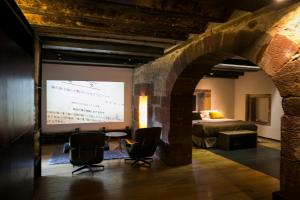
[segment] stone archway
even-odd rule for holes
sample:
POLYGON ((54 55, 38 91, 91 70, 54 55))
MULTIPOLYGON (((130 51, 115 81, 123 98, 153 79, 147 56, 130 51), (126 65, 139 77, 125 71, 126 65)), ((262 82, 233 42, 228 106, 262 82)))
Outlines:
MULTIPOLYGON (((149 126, 163 126, 163 143, 160 147, 160 158, 169 165, 179 165, 191 163, 191 112, 192 93, 199 80, 212 66, 230 55, 238 55, 244 57, 257 64, 271 77, 283 98, 283 108, 285 113, 282 119, 282 141, 281 176, 280 181, 282 194, 289 194, 295 192, 300 185, 300 68, 300 57, 299 50, 300 38, 299 27, 300 21, 297 16, 300 16, 300 3, 279 9, 271 6, 255 13, 243 15, 224 24, 209 29, 203 34, 196 37, 181 48, 149 64, 143 66, 135 70, 134 79, 134 115, 137 116, 137 99, 140 94, 149 95, 149 126)), ((137 128, 137 117, 135 117, 133 125, 137 128)))

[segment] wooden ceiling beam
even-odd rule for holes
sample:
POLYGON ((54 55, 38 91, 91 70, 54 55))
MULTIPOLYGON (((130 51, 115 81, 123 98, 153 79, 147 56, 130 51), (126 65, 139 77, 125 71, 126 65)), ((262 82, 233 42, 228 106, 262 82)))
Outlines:
POLYGON ((48 63, 74 64, 97 65, 109 66, 116 67, 128 67, 133 68, 137 66, 148 62, 154 58, 140 57, 134 56, 126 57, 122 57, 118 55, 111 55, 101 54, 82 52, 59 51, 53 50, 45 50, 43 54, 42 61, 48 63))
POLYGON ((93 49, 114 50, 122 51, 139 52, 143 52, 159 54, 163 54, 163 50, 162 48, 152 47, 144 45, 138 45, 119 43, 115 43, 99 41, 90 41, 78 40, 62 39, 54 38, 50 38, 48 39, 43 41, 44 46, 45 45, 53 45, 58 46, 88 48, 93 49))
POLYGON ((34 26, 33 27, 37 33, 40 37, 52 37, 56 38, 77 39, 94 41, 113 40, 125 41, 120 43, 126 43, 126 41, 136 42, 139 44, 147 44, 149 43, 166 45, 167 46, 176 44, 182 42, 181 40, 177 40, 169 38, 165 38, 153 37, 134 35, 135 36, 117 34, 111 33, 102 33, 98 31, 76 31, 73 29, 69 29, 56 27, 34 26))
POLYGON ((212 70, 206 75, 204 76, 209 77, 224 78, 229 78, 236 79, 240 77, 238 76, 243 76, 244 74, 244 72, 230 71, 218 71, 212 70))
POLYGON ((114 63, 102 62, 97 61, 95 62, 91 62, 90 60, 86 61, 81 58, 79 60, 75 59, 69 60, 59 60, 43 59, 42 61, 43 63, 56 64, 72 65, 89 66, 109 67, 126 68, 133 68, 137 66, 134 64, 118 64, 114 63))
POLYGON ((96 53, 107 54, 126 55, 142 56, 147 57, 157 58, 161 56, 162 54, 157 53, 139 52, 130 51, 129 49, 127 50, 106 49, 97 48, 81 47, 75 46, 71 46, 53 45, 45 44, 41 47, 43 47, 43 49, 57 50, 64 51, 68 51, 85 52, 96 53))
POLYGON ((214 66, 212 69, 212 70, 217 71, 221 71, 236 72, 244 72, 248 71, 249 72, 253 71, 253 72, 261 70, 258 68, 246 68, 242 67, 238 68, 239 67, 233 67, 219 68, 214 66))
POLYGON ((146 38, 143 40, 137 40, 133 37, 129 39, 130 38, 124 38, 118 37, 116 38, 112 37, 108 38, 101 36, 103 37, 84 36, 68 35, 57 33, 42 33, 42 31, 39 35, 40 39, 42 42, 52 40, 76 40, 87 41, 104 42, 122 44, 133 45, 137 45, 153 47, 162 48, 164 49, 174 45, 182 41, 170 40, 164 41, 154 40, 157 38, 151 38, 148 40, 146 38))
POLYGON ((44 52, 45 54, 43 55, 48 55, 46 54, 53 55, 60 55, 64 54, 65 55, 76 56, 93 57, 109 59, 126 60, 128 61, 133 60, 137 61, 140 63, 145 63, 150 61, 153 60, 153 57, 151 57, 132 55, 128 56, 128 55, 107 54, 103 54, 86 52, 82 52, 66 51, 49 50, 45 50, 44 52))

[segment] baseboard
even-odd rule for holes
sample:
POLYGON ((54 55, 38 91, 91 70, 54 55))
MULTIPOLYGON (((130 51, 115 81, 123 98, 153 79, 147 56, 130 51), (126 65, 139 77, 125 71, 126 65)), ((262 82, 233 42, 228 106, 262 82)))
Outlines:
POLYGON ((273 141, 281 143, 281 140, 278 140, 274 139, 261 136, 257 135, 259 136, 256 137, 261 138, 273 141))

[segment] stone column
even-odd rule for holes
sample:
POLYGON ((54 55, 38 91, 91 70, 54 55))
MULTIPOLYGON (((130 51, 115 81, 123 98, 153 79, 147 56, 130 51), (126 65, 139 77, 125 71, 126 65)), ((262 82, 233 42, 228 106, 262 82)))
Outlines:
POLYGON ((299 199, 300 195, 300 127, 300 59, 295 59, 290 61, 285 65, 274 73, 273 79, 275 84, 283 97, 283 107, 285 114, 282 118, 281 125, 281 161, 280 184, 280 191, 274 194, 274 199, 299 199))

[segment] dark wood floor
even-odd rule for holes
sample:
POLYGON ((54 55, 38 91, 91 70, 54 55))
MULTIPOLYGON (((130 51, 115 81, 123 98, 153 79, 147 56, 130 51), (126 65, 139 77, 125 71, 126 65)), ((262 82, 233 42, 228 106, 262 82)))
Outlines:
POLYGON ((51 154, 54 145, 49 145, 43 147, 43 176, 38 180, 34 199, 52 200, 57 199, 66 199, 79 200, 96 199, 123 200, 128 199, 137 200, 152 199, 150 200, 169 199, 173 200, 182 199, 199 199, 204 200, 209 199, 232 200, 257 199, 262 200, 267 199, 271 199, 272 192, 279 190, 279 180, 217 155, 211 152, 201 149, 193 149, 193 162, 189 165, 171 168, 165 165, 157 158, 154 161, 151 168, 139 167, 131 167, 129 163, 125 163, 124 160, 111 160, 101 162, 105 167, 104 171, 98 172, 93 175, 88 173, 72 176, 71 172, 73 168, 70 164, 54 165, 48 165, 47 161, 51 154))

